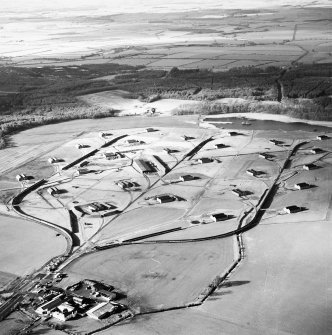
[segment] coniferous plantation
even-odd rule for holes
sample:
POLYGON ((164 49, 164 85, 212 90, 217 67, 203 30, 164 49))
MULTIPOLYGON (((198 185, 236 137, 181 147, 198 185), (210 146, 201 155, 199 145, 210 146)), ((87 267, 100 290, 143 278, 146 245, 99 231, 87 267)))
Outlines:
POLYGON ((83 118, 102 118, 116 115, 117 111, 87 104, 79 98, 83 95, 112 90, 123 90, 128 92, 127 97, 138 98, 149 102, 150 97, 197 100, 202 102, 198 106, 180 109, 177 114, 208 114, 249 112, 263 112, 286 115, 301 119, 324 120, 332 120, 332 82, 331 77, 332 65, 319 64, 311 65, 298 64, 287 69, 275 67, 260 68, 250 67, 233 68, 224 72, 214 72, 204 69, 181 70, 175 67, 168 71, 147 69, 142 66, 138 67, 114 64, 92 64, 79 67, 63 67, 63 71, 57 71, 55 67, 31 68, 10 67, 1 69, 0 85, 1 137, 1 147, 5 147, 5 137, 11 133, 40 125, 83 118), (213 101, 221 98, 240 98, 245 99, 231 106, 213 101), (111 80, 97 79, 102 75, 114 75, 111 80), (267 106, 265 102, 275 102, 267 106))

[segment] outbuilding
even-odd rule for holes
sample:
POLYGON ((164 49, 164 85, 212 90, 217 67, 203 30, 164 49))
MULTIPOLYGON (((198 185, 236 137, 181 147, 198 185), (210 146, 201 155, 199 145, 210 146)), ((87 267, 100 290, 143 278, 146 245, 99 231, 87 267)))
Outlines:
POLYGON ((239 135, 239 133, 235 131, 229 131, 228 134, 228 136, 235 136, 239 135))
POLYGON ((117 311, 118 307, 117 305, 114 305, 108 302, 103 302, 88 310, 86 314, 90 317, 94 319, 99 320, 111 315, 117 311))

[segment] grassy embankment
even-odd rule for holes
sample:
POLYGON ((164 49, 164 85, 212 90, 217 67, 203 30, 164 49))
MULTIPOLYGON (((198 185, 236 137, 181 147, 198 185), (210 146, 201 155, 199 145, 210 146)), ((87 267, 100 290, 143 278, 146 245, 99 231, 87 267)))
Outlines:
POLYGON ((117 111, 89 105, 79 100, 78 96, 104 91, 118 89, 129 91, 133 98, 147 99, 152 96, 158 96, 162 98, 172 98, 198 100, 203 102, 194 108, 178 110, 178 114, 210 114, 236 112, 264 112, 289 115, 297 118, 321 120, 331 120, 332 96, 331 76, 332 64, 298 65, 287 71, 281 79, 283 98, 279 103, 276 81, 280 77, 281 69, 276 67, 270 67, 263 69, 251 67, 234 68, 224 72, 215 73, 207 70, 180 70, 174 67, 171 71, 154 70, 115 64, 92 64, 83 66, 28 68, 5 67, 0 70, 0 148, 5 146, 6 135, 36 126, 81 118, 101 118, 115 115, 117 111), (244 98, 236 103, 224 104, 213 101, 222 98, 244 98), (111 80, 94 80, 100 76, 119 74, 111 80))

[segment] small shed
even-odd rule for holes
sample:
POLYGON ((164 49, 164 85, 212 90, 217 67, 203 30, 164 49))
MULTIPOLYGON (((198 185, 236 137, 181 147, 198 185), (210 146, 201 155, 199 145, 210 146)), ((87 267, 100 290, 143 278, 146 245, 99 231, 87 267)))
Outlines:
POLYGON ((246 170, 246 173, 250 175, 255 177, 260 174, 259 172, 253 169, 250 169, 246 170))
POLYGON ((229 131, 228 134, 228 136, 235 136, 239 135, 239 133, 235 131, 229 131))

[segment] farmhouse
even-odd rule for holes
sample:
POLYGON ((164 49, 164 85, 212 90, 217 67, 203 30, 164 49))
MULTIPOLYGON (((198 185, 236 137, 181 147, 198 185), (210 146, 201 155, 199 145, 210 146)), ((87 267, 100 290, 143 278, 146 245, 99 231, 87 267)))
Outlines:
POLYGON ((76 308, 67 302, 60 304, 52 313, 52 316, 55 318, 59 319, 61 321, 66 321, 75 317, 77 313, 77 312, 76 308))
POLYGON ((158 170, 155 164, 150 161, 143 159, 135 159, 133 163, 134 167, 144 174, 152 174, 157 173, 158 170))
POLYGON ((87 315, 92 318, 98 320, 102 319, 111 315, 117 311, 118 307, 108 302, 103 302, 101 303, 87 311, 87 315))
POLYGON ((329 136, 325 135, 319 135, 315 138, 317 138, 317 140, 325 140, 329 139, 329 136))
POLYGON ((311 185, 305 182, 301 182, 296 184, 295 183, 294 188, 300 190, 307 189, 311 188, 311 185))
POLYGON ((284 212, 288 214, 296 213, 299 212, 303 211, 303 208, 301 207, 299 207, 295 205, 290 205, 292 206, 288 206, 283 209, 284 212))
POLYGON ((318 166, 312 163, 308 164, 303 165, 303 170, 313 170, 318 168, 318 166))

